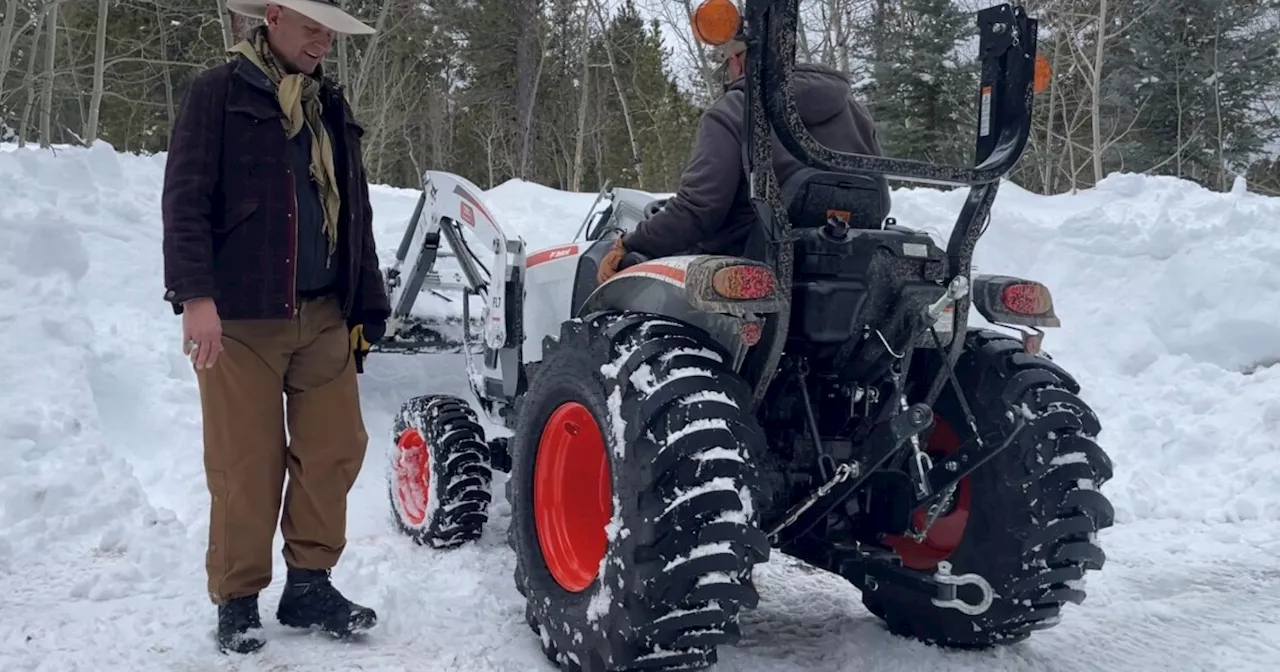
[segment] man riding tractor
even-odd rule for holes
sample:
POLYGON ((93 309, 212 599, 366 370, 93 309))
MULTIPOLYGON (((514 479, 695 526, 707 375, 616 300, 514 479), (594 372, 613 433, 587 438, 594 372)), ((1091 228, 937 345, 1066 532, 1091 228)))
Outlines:
MULTIPOLYGON (((725 92, 702 116, 696 133, 692 155, 682 175, 678 191, 660 211, 638 225, 635 231, 619 238, 600 266, 597 280, 602 283, 616 273, 623 258, 632 252, 650 258, 683 254, 719 254, 742 257, 749 234, 759 225, 748 196, 748 181, 741 165, 746 97, 745 75, 746 45, 735 39, 715 49, 725 92)), ((794 67, 793 84, 797 110, 804 125, 818 142, 836 151, 882 156, 873 120, 867 108, 854 97, 850 81, 837 71, 819 64, 799 64, 794 67)), ((782 185, 805 167, 775 140, 773 144, 774 168, 782 185)), ((890 200, 886 181, 878 177, 886 208, 890 200)))

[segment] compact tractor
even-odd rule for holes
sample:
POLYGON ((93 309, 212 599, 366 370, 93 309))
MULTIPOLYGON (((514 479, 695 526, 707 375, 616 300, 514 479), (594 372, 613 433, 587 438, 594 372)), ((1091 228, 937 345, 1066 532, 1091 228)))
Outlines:
POLYGON ((737 38, 748 44, 743 169, 761 225, 743 257, 696 255, 649 259, 629 254, 618 273, 600 285, 596 270, 615 238, 664 205, 643 192, 607 188, 572 242, 528 253, 483 202, 480 189, 462 177, 432 170, 424 175, 421 198, 386 278, 396 309, 381 351, 461 350, 474 400, 432 393, 406 401, 394 425, 388 481, 393 518, 404 533, 429 548, 452 548, 478 538, 487 522, 494 470, 506 472, 515 585, 526 602, 526 618, 547 657, 563 670, 698 669, 715 663, 717 647, 738 640, 740 613, 759 604, 752 571, 776 550, 843 577, 860 590, 865 607, 894 633, 953 648, 1015 643, 1057 623, 1064 604, 1083 601, 1085 572, 1104 565, 1096 534, 1113 523, 1113 507, 1098 488, 1112 476, 1112 462, 1095 441, 1101 427, 1072 376, 1041 351, 1042 327, 1060 327, 1048 288, 1028 279, 971 273, 974 248, 988 222, 998 187, 1026 147, 1038 79, 1037 24, 1016 2, 978 11, 980 63, 975 166, 961 167, 837 152, 817 143, 798 119, 790 86, 795 58, 798 0, 746 0, 742 13, 728 0, 705 0, 694 15, 697 36, 710 45, 737 38), (970 190, 946 246, 889 216, 886 179, 966 187, 970 190), (462 320, 443 324, 414 316, 416 296, 460 289, 462 320), (810 168, 782 185, 771 167, 774 140, 810 168), (486 438, 479 412, 510 435, 486 438), (450 275, 436 264, 450 252, 459 269, 450 275), (971 308, 990 322, 985 328, 968 327, 971 308))

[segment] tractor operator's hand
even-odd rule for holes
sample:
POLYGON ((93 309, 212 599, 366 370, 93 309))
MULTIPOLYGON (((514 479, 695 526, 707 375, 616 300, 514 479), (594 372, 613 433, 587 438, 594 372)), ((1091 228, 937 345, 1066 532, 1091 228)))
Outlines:
POLYGON ((597 280, 600 285, 617 273, 617 267, 620 262, 627 252, 623 244, 622 237, 618 237, 613 246, 602 260, 598 272, 597 280))
POLYGON ((184 354, 191 358, 195 369, 209 369, 213 367, 218 357, 223 351, 221 323, 214 300, 206 297, 188 300, 183 305, 183 322, 184 354))

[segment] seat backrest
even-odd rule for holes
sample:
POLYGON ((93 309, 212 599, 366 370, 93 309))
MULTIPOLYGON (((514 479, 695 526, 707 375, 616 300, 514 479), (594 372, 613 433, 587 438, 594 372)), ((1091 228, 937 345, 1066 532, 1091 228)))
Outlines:
POLYGON ((824 226, 834 219, 853 229, 880 229, 889 212, 890 206, 887 185, 883 178, 828 172, 806 167, 793 175, 781 188, 781 194, 793 228, 816 228, 824 226))

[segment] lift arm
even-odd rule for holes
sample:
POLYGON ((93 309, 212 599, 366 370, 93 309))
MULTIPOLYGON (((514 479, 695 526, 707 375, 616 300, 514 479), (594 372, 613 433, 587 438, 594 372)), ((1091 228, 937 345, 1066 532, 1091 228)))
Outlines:
POLYGON ((388 335, 391 339, 412 340, 411 333, 418 332, 423 325, 410 313, 421 291, 463 291, 464 334, 470 331, 468 296, 473 293, 485 299, 482 327, 485 348, 498 351, 508 342, 508 286, 525 263, 524 242, 518 238, 509 239, 493 214, 480 199, 481 189, 463 177, 442 171, 425 171, 422 180, 422 192, 396 253, 394 264, 385 271, 388 293, 393 299, 392 314, 388 324, 388 335), (481 254, 489 255, 488 267, 464 239, 463 227, 470 230, 486 248, 481 254), (443 255, 457 259, 461 271, 435 271, 436 260, 443 255), (409 267, 403 268, 420 233, 421 241, 409 267), (439 247, 442 239, 447 243, 449 251, 442 253, 439 247))

